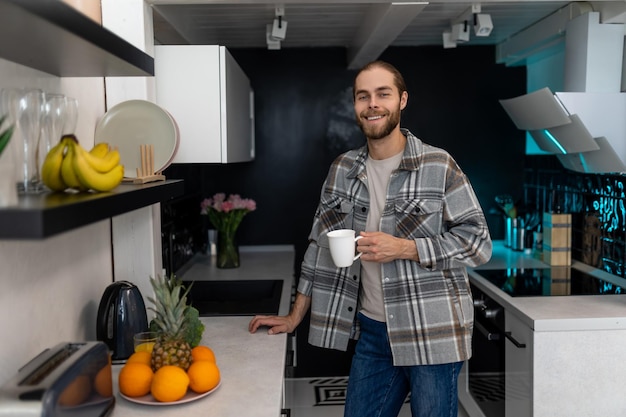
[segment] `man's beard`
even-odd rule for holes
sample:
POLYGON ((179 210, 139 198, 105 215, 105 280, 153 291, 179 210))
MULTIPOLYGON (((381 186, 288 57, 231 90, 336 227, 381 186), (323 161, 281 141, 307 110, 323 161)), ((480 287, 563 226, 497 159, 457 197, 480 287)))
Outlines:
POLYGON ((387 118, 385 123, 381 126, 373 126, 362 120, 362 118, 358 116, 356 118, 359 126, 367 138, 375 140, 384 138, 391 134, 391 133, 396 127, 400 122, 400 110, 390 112, 387 118))

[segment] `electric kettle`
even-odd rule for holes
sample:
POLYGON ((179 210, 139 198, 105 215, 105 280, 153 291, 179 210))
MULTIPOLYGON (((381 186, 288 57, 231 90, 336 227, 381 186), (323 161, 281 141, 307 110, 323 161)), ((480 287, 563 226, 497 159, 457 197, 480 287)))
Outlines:
POLYGON ((106 287, 98 308, 96 332, 97 340, 102 341, 107 345, 112 353, 111 359, 120 361, 127 359, 134 351, 133 336, 137 333, 148 331, 147 314, 145 304, 139 288, 135 285, 127 281, 118 281, 106 287))

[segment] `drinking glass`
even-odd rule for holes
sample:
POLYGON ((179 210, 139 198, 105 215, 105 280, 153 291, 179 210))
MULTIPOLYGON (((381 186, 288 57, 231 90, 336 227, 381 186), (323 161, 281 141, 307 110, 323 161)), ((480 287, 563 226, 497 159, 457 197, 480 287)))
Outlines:
POLYGON ((43 185, 41 181, 38 162, 41 133, 41 123, 45 102, 45 92, 40 89, 31 89, 24 92, 19 100, 21 113, 19 119, 19 125, 22 135, 23 154, 21 170, 18 179, 18 192, 27 193, 38 193, 43 191, 43 185))
POLYGON ((153 347, 157 340, 157 335, 155 332, 151 332, 147 331, 149 332, 144 332, 138 333, 133 336, 134 347, 134 351, 137 352, 143 351, 152 352, 153 347))
POLYGON ((20 103, 20 99, 22 94, 22 90, 15 88, 4 88, 0 90, 0 116, 5 117, 4 122, 0 127, 0 131, 3 131, 11 126, 14 127, 11 140, 7 148, 3 152, 5 161, 9 158, 12 164, 18 158, 18 154, 16 154, 16 144, 20 139, 18 136, 20 135, 18 123, 21 114, 20 103))
POLYGON ((62 94, 47 94, 42 117, 41 135, 41 144, 39 148, 38 166, 41 171, 44 160, 50 149, 58 143, 61 137, 66 115, 66 97, 62 94))
POLYGON ((13 88, 4 88, 0 90, 0 115, 6 116, 5 122, 7 126, 16 124, 20 116, 21 112, 19 104, 20 98, 23 92, 19 89, 13 88))
POLYGON ((0 207, 12 206, 18 203, 18 195, 16 187, 16 157, 15 152, 16 148, 15 144, 19 140, 16 120, 19 113, 19 104, 20 90, 11 88, 0 89, 0 116, 5 117, 4 121, 0 126, 0 132, 10 128, 12 126, 14 127, 13 134, 9 143, 0 153, 0 207))

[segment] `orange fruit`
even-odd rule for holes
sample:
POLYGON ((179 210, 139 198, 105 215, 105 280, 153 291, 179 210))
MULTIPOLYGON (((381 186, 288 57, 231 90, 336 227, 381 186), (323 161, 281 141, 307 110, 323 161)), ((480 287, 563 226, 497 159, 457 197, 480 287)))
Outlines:
POLYGON ((215 362, 209 361, 193 361, 187 371, 189 378, 189 388, 193 391, 200 394, 208 391, 214 388, 219 384, 220 378, 220 372, 215 362))
POLYGON ((193 348, 191 352, 192 357, 193 361, 207 361, 216 362, 215 354, 209 347, 200 345, 193 348))
POLYGON ((149 394, 154 374, 150 366, 143 363, 133 362, 135 363, 126 363, 120 371, 118 379, 119 389, 121 393, 129 397, 138 397, 149 394))
POLYGON ((147 351, 140 351, 134 353, 127 359, 126 363, 143 363, 149 365, 150 365, 151 361, 151 353, 147 351))
POLYGON ((103 397, 109 397, 113 396, 112 369, 112 364, 111 357, 109 354, 107 363, 99 370, 94 378, 94 388, 97 394, 103 397))
POLYGON ((76 406, 85 402, 91 392, 91 387, 90 378, 86 375, 79 375, 65 387, 59 397, 59 404, 65 406, 76 406))
POLYGON ((155 373, 151 386, 151 392, 154 398, 160 402, 168 402, 177 401, 184 397, 187 391, 189 384, 189 378, 185 370, 177 366, 171 365, 161 366, 155 373))
POLYGON ((105 366, 99 370, 94 379, 94 386, 95 390, 100 396, 105 397, 110 397, 113 395, 112 390, 112 372, 111 365, 110 363, 105 366))

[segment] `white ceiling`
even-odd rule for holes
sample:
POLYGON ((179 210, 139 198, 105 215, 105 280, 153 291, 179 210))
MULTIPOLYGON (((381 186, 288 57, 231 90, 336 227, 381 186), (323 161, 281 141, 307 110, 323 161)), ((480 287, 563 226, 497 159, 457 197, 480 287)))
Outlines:
MULTIPOLYGON (((147 0, 153 7, 155 39, 160 44, 215 44, 233 48, 266 48, 266 25, 273 22, 277 5, 285 7, 283 20, 287 22, 286 38, 280 44, 280 49, 315 47, 346 47, 352 68, 357 67, 377 57, 389 46, 404 46, 443 45, 442 33, 450 28, 452 23, 468 20, 470 27, 473 23, 472 4, 480 4, 481 12, 490 14, 494 27, 489 37, 477 37, 470 28, 470 40, 460 45, 495 45, 509 40, 517 34, 532 31, 532 25, 555 13, 570 13, 571 9, 566 6, 572 2, 535 0, 519 1, 500 1, 488 0, 477 3, 458 0, 439 0, 418 3, 401 0, 391 3, 387 0, 345 0, 341 1, 323 0, 314 3, 292 0, 276 3, 265 0, 147 0)), ((575 2, 578 9, 595 10, 612 8, 619 10, 602 13, 622 19, 625 0, 603 2, 575 2)))

